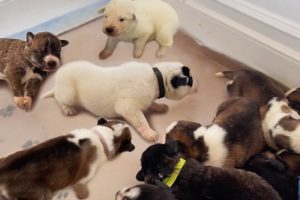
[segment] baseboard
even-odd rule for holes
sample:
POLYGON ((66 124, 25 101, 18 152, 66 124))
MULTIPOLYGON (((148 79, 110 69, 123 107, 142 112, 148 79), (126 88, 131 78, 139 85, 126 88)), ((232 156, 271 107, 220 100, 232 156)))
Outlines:
POLYGON ((287 86, 290 87, 296 87, 300 86, 300 53, 286 44, 284 44, 265 34, 260 33, 259 30, 255 30, 245 24, 242 24, 225 15, 194 0, 187 0, 183 1, 177 0, 167 0, 171 5, 176 8, 180 17, 181 26, 182 30, 190 35, 202 45, 204 45, 216 51, 226 55, 243 63, 249 66, 265 73, 287 86))

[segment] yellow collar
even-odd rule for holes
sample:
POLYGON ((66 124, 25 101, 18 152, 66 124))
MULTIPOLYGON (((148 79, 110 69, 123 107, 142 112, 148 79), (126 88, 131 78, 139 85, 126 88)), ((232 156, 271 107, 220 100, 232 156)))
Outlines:
POLYGON ((172 186, 176 180, 178 176, 186 161, 182 158, 180 158, 180 159, 176 165, 172 174, 168 177, 163 180, 163 181, 168 187, 172 187, 172 186))

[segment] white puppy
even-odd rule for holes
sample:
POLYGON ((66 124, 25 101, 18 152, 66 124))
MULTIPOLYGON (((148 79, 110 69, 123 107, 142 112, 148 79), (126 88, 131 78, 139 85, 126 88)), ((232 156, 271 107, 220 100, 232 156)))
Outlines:
POLYGON ((109 57, 113 52, 119 41, 132 42, 134 43, 134 57, 139 58, 142 56, 146 43, 153 40, 157 41, 159 45, 159 49, 156 53, 157 57, 161 57, 165 54, 168 47, 172 46, 173 42, 173 35, 177 32, 179 25, 178 17, 176 12, 172 7, 162 0, 111 0, 105 8, 104 13, 103 28, 103 32, 108 35, 107 43, 104 49, 100 52, 99 57, 102 59, 109 57))
POLYGON ((167 105, 154 103, 154 99, 165 97, 171 99, 180 99, 191 93, 196 91, 198 85, 194 84, 189 68, 178 62, 166 62, 154 64, 154 68, 146 63, 129 62, 116 67, 101 67, 86 61, 76 61, 67 64, 57 71, 55 79, 55 85, 53 89, 44 95, 44 97, 55 96, 64 113, 68 115, 73 115, 77 113, 77 107, 81 107, 98 116, 105 117, 117 117, 121 116, 134 126, 146 141, 156 141, 158 138, 158 134, 150 128, 148 123, 143 113, 143 111, 150 107, 151 111, 164 112, 168 109, 167 105))

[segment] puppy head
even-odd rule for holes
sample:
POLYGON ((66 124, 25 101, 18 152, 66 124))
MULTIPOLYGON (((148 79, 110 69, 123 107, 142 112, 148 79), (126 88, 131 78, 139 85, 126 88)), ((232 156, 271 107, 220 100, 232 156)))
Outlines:
POLYGON ((203 161, 203 162, 207 160, 207 153, 208 149, 206 145, 205 146, 204 141, 202 138, 196 139, 195 140, 194 133, 197 129, 201 127, 201 124, 193 122, 185 121, 177 121, 179 122, 174 122, 169 125, 166 131, 167 131, 166 136, 166 143, 168 143, 173 140, 178 142, 177 145, 178 151, 186 157, 189 158, 194 158, 198 160, 199 161, 203 161))
POLYGON ((162 73, 165 85, 165 97, 170 99, 177 100, 181 99, 189 94, 196 92, 198 88, 197 82, 195 81, 194 80, 190 72, 190 68, 178 62, 160 62, 162 63, 158 63, 154 64, 154 67, 157 67, 160 71, 162 73))
POLYGON ((128 125, 121 121, 117 120, 107 120, 101 117, 98 121, 97 125, 99 126, 106 127, 107 132, 105 133, 111 136, 106 138, 111 141, 107 141, 112 147, 115 156, 119 155, 121 153, 126 151, 130 152, 134 150, 135 148, 131 141, 132 139, 130 130, 128 126, 128 125))
POLYGON ((132 31, 136 25, 135 7, 134 3, 135 4, 133 0, 111 0, 104 9, 103 32, 109 36, 115 37, 132 31))
POLYGON ((142 181, 153 184, 156 180, 160 180, 161 181, 167 177, 172 173, 174 168, 180 157, 177 150, 177 143, 173 141, 172 145, 171 143, 165 144, 155 144, 147 148, 143 153, 141 159, 141 170, 137 173, 136 178, 137 180, 142 181))
POLYGON ((61 48, 69 44, 67 40, 62 40, 58 39, 58 37, 48 32, 44 32, 38 33, 35 36, 33 33, 29 32, 27 34, 26 47, 26 49, 27 55, 31 62, 33 64, 38 67, 42 70, 48 72, 50 72, 55 70, 61 65, 60 60, 61 48))

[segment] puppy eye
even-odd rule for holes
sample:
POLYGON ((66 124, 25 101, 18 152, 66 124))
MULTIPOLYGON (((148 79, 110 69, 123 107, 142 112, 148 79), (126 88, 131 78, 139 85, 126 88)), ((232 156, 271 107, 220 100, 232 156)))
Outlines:
POLYGON ((122 22, 126 19, 123 18, 120 18, 119 21, 122 22))

